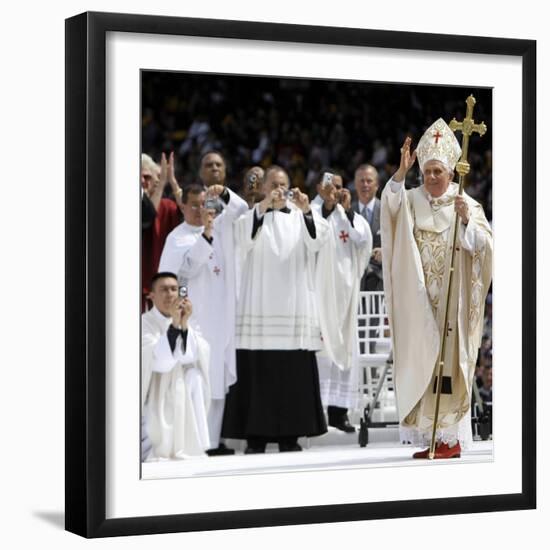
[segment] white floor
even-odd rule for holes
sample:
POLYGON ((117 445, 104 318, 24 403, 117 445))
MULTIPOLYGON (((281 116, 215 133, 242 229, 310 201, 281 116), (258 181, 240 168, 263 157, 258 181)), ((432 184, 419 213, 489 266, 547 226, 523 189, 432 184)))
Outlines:
MULTIPOLYGON (((206 457, 195 457, 182 460, 168 460, 160 462, 151 462, 142 464, 142 479, 155 479, 185 477, 218 476, 228 476, 258 474, 311 470, 400 467, 428 467, 441 462, 436 460, 413 460, 412 453, 419 449, 393 441, 379 441, 386 438, 376 437, 376 432, 372 430, 372 442, 363 448, 358 447, 356 434, 352 434, 338 444, 332 444, 337 435, 316 444, 314 439, 307 441, 300 441, 305 449, 301 452, 279 453, 275 445, 269 445, 266 454, 244 455, 241 448, 237 447, 237 453, 232 456, 206 457)), ((451 459, 454 463, 473 463, 493 461, 493 441, 476 441, 468 451, 463 451, 461 458, 451 459)))

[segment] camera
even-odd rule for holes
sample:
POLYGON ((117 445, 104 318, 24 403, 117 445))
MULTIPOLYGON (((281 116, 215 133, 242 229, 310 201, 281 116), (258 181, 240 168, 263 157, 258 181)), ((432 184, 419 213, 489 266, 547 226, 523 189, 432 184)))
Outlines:
POLYGON ((252 173, 248 175, 247 179, 248 185, 249 190, 255 189, 260 180, 259 175, 254 172, 252 172, 252 173))
POLYGON ((222 211, 224 207, 223 202, 217 197, 213 198, 208 198, 205 202, 205 208, 208 209, 214 210, 216 214, 217 215, 222 212, 222 211))
POLYGON ((180 298, 186 298, 188 295, 188 290, 187 285, 180 285, 178 289, 178 294, 180 298))
POLYGON ((286 189, 284 192, 284 198, 290 200, 292 200, 294 197, 294 191, 292 190, 286 189))
POLYGON ((334 174, 328 172, 324 172, 321 185, 323 189, 324 188, 332 184, 333 182, 334 174))

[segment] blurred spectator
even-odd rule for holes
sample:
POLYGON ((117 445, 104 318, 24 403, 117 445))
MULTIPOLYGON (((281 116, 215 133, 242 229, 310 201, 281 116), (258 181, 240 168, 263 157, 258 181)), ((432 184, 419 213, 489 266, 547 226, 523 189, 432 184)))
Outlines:
POLYGON ((479 389, 479 393, 484 403, 492 403, 492 365, 488 365, 483 368, 481 379, 482 384, 479 389))
POLYGON ((163 152, 160 167, 148 154, 142 154, 141 163, 141 185, 143 193, 142 204, 142 238, 141 271, 142 288, 141 311, 145 311, 151 303, 147 301, 150 290, 149 283, 154 275, 158 270, 161 253, 167 236, 181 221, 181 214, 177 204, 173 200, 161 197, 168 182, 177 200, 180 200, 181 190, 176 180, 174 170, 174 153, 170 154, 168 162, 163 152))
POLYGON ((382 83, 288 79, 226 75, 178 74, 147 71, 143 77, 143 122, 142 141, 144 149, 157 154, 166 149, 178 150, 184 182, 193 182, 202 155, 208 149, 217 149, 230 161, 232 177, 226 184, 233 189, 239 188, 241 174, 251 165, 267 166, 274 163, 282 165, 289 173, 292 184, 312 195, 314 182, 322 166, 331 166, 341 171, 346 182, 360 164, 370 163, 377 168, 382 186, 397 168, 399 153, 392 144, 402 143, 406 135, 420 135, 420 129, 439 116, 448 121, 455 116, 460 120, 465 114, 465 99, 471 92, 477 98, 476 119, 484 120, 489 126, 488 134, 482 138, 472 136, 469 180, 472 188, 469 193, 481 202, 490 221, 491 217, 491 132, 492 110, 491 89, 410 85, 387 85, 382 83))
POLYGON ((380 200, 376 197, 379 186, 378 173, 375 167, 369 164, 365 164, 360 166, 356 169, 354 180, 357 196, 357 200, 352 205, 353 210, 358 213, 366 219, 370 227, 373 239, 373 247, 369 262, 361 282, 361 290, 376 291, 383 290, 382 258, 380 230, 380 200))

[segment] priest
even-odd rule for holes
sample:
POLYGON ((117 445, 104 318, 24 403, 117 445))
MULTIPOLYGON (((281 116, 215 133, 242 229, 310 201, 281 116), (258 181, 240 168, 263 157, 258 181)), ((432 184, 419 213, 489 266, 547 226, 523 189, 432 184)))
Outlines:
MULTIPOLYGON (((475 365, 481 340, 484 315, 484 304, 492 273, 492 233, 481 205, 466 194, 458 195, 458 185, 452 182, 455 166, 461 154, 461 148, 452 131, 442 119, 438 119, 423 135, 416 150, 411 154, 411 139, 407 137, 401 149, 400 167, 383 190, 381 221, 382 232, 384 287, 392 334, 397 401, 402 439, 421 445, 430 445, 435 415, 437 376, 436 366, 443 332, 447 334, 440 406, 437 425, 435 459, 458 457, 471 440, 470 404, 475 365), (460 217, 448 322, 444 327, 447 282, 449 277, 453 227, 456 214, 460 217), (405 190, 404 179, 418 157, 424 183, 418 188, 405 190)), ((413 454, 414 458, 428 458, 429 448, 413 454)))
POLYGON ((243 261, 236 325, 237 353, 237 381, 230 389, 227 399, 222 435, 227 437, 247 440, 246 453, 264 453, 267 442, 277 442, 281 452, 302 450, 296 439, 301 436, 317 436, 327 431, 321 401, 315 352, 321 348, 320 327, 314 292, 315 256, 328 239, 328 223, 310 208, 308 197, 296 188, 291 191, 293 197, 288 201, 289 178, 284 169, 273 165, 266 172, 261 188, 265 198, 235 223, 235 234, 243 261))
POLYGON ((351 434, 356 430, 349 422, 348 409, 356 407, 358 399, 358 355, 357 316, 360 282, 372 251, 372 236, 368 222, 351 208, 351 195, 331 173, 324 173, 318 188, 318 200, 311 208, 329 223, 328 243, 318 251, 315 288, 320 316, 323 350, 317 354, 322 402, 327 409, 328 425, 351 434))
POLYGON ((229 386, 235 382, 235 314, 236 292, 235 257, 232 226, 235 219, 248 209, 246 202, 226 187, 215 183, 206 190, 201 184, 190 184, 183 189, 182 206, 185 221, 179 225, 168 235, 160 261, 160 270, 177 273, 180 284, 187 290, 190 299, 195 305, 195 314, 190 321, 192 327, 200 331, 211 349, 209 371, 212 401, 209 410, 209 431, 213 447, 207 452, 211 456, 234 454, 233 449, 229 449, 220 439, 225 399, 229 386), (213 201, 212 208, 206 208, 206 200, 213 201))
POLYGON ((174 273, 160 272, 152 278, 150 296, 154 306, 142 316, 142 406, 145 422, 141 423, 149 437, 152 448, 146 460, 173 459, 182 459, 192 456, 204 455, 210 444, 207 422, 207 411, 210 400, 210 393, 208 377, 209 350, 208 345, 188 324, 193 311, 191 301, 187 298, 179 298, 177 277, 174 273))

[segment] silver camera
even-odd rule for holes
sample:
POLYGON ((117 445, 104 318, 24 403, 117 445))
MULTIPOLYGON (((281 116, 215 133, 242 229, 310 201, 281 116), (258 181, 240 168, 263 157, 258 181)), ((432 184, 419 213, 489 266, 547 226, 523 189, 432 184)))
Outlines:
POLYGON ((324 172, 321 185, 323 189, 324 188, 332 184, 333 182, 334 174, 328 172, 324 172))
POLYGON ((257 174, 253 172, 248 176, 247 180, 249 189, 254 189, 259 182, 259 178, 257 174))
POLYGON ((223 211, 224 205, 222 201, 217 197, 213 198, 208 198, 205 202, 205 208, 208 209, 214 210, 216 214, 217 215, 223 211))
POLYGON ((178 294, 180 298, 187 298, 188 296, 188 289, 186 284, 183 284, 179 286, 178 290, 178 294))
POLYGON ((293 200, 295 194, 293 190, 286 189, 284 192, 284 198, 289 200, 293 200))

